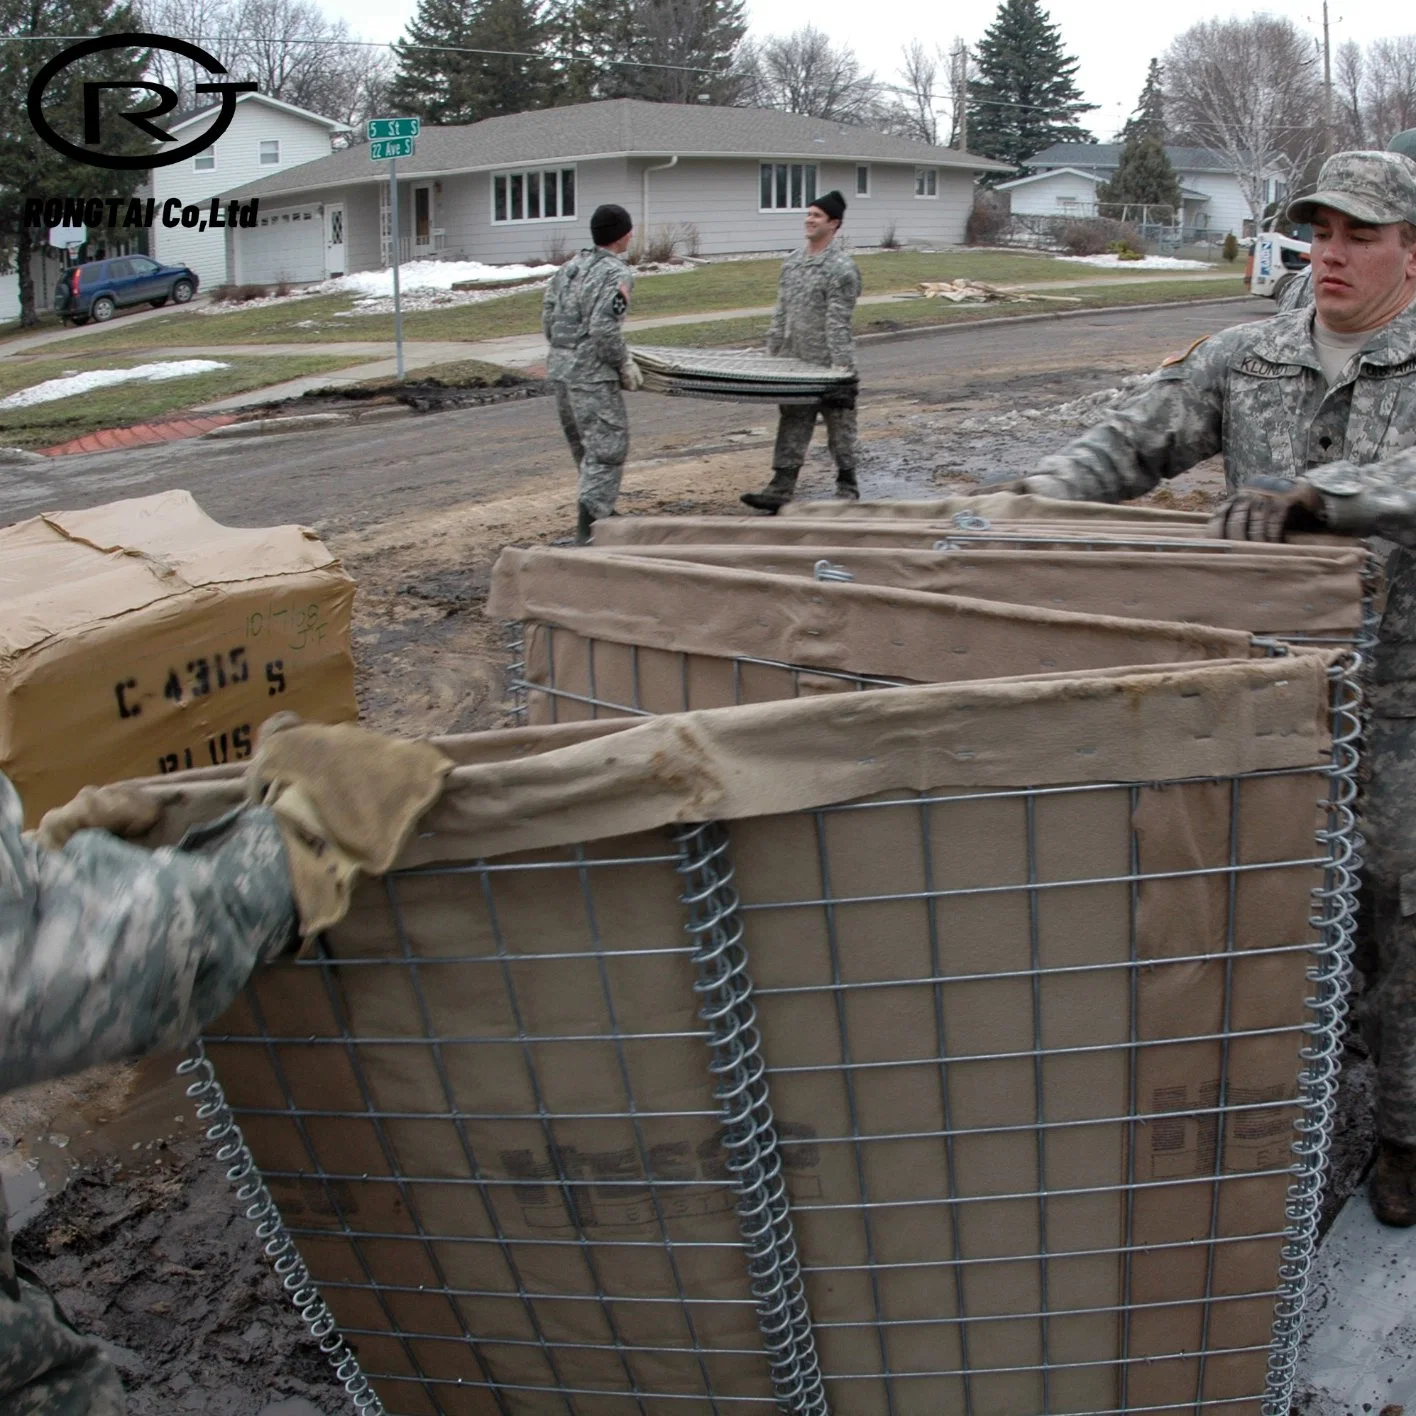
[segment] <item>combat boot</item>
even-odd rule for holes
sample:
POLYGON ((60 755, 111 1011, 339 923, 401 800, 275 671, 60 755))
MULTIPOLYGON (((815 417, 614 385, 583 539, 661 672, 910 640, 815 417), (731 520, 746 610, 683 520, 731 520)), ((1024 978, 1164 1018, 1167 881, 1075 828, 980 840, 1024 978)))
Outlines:
POLYGON ((578 503, 578 516, 575 543, 582 546, 590 542, 593 525, 596 519, 587 504, 582 501, 578 503))
POLYGON ((1369 1184, 1369 1200, 1373 1213, 1382 1224, 1395 1227, 1408 1227, 1416 1225, 1416 1147, 1380 1138, 1377 1159, 1369 1184))
POLYGON ((762 491, 745 493, 740 498, 741 502, 755 509, 775 513, 793 498, 799 470, 774 469, 770 482, 762 491))
POLYGON ((838 469, 835 491, 836 500, 860 501, 860 494, 855 469, 838 469))

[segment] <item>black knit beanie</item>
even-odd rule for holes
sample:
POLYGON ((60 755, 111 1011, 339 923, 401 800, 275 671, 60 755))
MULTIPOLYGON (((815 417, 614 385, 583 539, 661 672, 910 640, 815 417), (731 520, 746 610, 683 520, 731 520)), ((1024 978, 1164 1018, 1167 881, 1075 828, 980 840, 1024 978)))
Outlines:
POLYGON ((840 222, 843 218, 846 210, 847 204, 841 193, 837 190, 833 190, 809 202, 809 206, 818 208, 826 214, 828 218, 840 222))
POLYGON ((596 208, 590 220, 590 232, 595 245, 601 247, 613 244, 631 231, 633 226, 632 219, 626 209, 616 204, 605 204, 596 208))

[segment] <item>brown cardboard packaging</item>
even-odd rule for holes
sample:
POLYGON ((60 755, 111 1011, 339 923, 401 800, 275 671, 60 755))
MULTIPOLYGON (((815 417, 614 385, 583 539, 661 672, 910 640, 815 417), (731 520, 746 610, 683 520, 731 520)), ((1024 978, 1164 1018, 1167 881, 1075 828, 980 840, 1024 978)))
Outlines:
POLYGON ((315 534, 299 526, 233 529, 212 521, 185 490, 77 511, 47 514, 0 530, 0 767, 18 787, 31 824, 86 785, 244 760, 263 719, 286 708, 317 722, 351 721, 357 717, 349 636, 354 583, 315 534))

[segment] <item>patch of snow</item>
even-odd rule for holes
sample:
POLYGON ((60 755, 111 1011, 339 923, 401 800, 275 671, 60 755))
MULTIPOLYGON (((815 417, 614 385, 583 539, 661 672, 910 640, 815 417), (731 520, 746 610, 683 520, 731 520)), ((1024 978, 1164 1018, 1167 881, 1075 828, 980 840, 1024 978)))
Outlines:
POLYGON ((204 373, 229 367, 226 363, 201 359, 191 359, 138 365, 130 368, 86 371, 44 381, 0 399, 0 409, 30 406, 74 396, 98 389, 132 381, 162 381, 204 373))
MULTIPOLYGON (((399 272, 401 294, 429 290, 450 291, 453 284, 466 282, 495 283, 511 280, 532 280, 549 279, 558 267, 548 264, 495 266, 473 261, 450 261, 424 260, 402 264, 399 272)), ((316 289, 321 293, 349 293, 358 296, 391 298, 393 274, 391 268, 358 272, 328 280, 316 289)))
POLYGON ((1115 253, 1088 256, 1060 256, 1058 260, 1107 268, 1118 268, 1132 270, 1214 270, 1212 263, 1174 257, 1146 256, 1142 260, 1124 261, 1115 253))

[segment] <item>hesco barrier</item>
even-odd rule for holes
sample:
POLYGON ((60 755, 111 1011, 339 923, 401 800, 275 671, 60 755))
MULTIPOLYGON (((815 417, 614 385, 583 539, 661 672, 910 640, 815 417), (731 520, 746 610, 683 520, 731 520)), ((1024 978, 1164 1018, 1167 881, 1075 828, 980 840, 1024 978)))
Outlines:
MULTIPOLYGON (((404 1413, 896 1413, 911 1416, 1219 1410, 1285 1416, 1331 1117, 1353 902, 1354 691, 1351 656, 1305 654, 867 692, 679 715, 517 730, 443 742, 459 765, 392 874, 360 885, 351 914, 306 958, 263 971, 191 1063, 212 1129, 291 1291, 367 1409, 404 1413)), ((162 780, 167 838, 238 799, 238 780, 162 780)))

